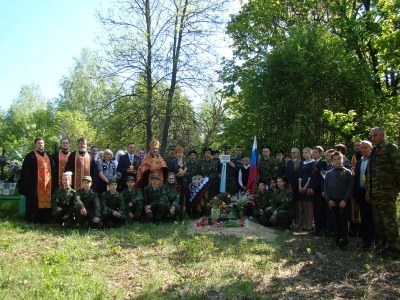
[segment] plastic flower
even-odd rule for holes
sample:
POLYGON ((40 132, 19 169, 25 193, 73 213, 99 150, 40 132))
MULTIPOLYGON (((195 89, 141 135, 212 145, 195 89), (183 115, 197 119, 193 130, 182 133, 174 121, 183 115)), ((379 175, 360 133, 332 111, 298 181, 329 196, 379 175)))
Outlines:
POLYGON ((22 163, 21 162, 17 160, 14 160, 10 162, 8 166, 9 171, 17 173, 17 172, 21 171, 22 167, 22 163))
POLYGON ((238 210, 240 210, 244 208, 247 205, 253 204, 254 206, 254 202, 252 200, 252 195, 250 195, 249 191, 245 192, 240 192, 239 191, 238 196, 233 196, 232 199, 232 204, 235 205, 238 210))

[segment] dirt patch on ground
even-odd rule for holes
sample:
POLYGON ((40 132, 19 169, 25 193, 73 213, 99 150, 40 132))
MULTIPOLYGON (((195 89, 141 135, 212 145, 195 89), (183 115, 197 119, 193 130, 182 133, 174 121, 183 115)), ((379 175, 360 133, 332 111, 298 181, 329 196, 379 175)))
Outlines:
POLYGON ((273 242, 277 235, 277 230, 263 226, 255 222, 245 219, 245 227, 212 227, 211 225, 207 225, 204 227, 197 227, 196 225, 199 220, 193 220, 189 223, 188 230, 189 233, 201 233, 213 235, 219 235, 223 234, 228 235, 233 235, 242 238, 248 238, 252 239, 259 238, 265 239, 268 241, 273 242))

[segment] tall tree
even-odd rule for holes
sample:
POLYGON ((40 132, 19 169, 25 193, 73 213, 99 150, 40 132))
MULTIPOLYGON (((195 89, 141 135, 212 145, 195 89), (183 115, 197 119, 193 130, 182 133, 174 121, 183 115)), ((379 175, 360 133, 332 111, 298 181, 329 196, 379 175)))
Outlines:
POLYGON ((210 85, 206 91, 205 98, 200 105, 197 117, 197 121, 199 133, 202 137, 202 148, 209 147, 220 148, 224 142, 220 138, 222 134, 222 121, 224 117, 226 110, 225 104, 225 99, 222 95, 217 89, 214 85, 210 85))
POLYGON ((84 114, 75 110, 67 111, 60 111, 55 111, 55 123, 54 125, 55 133, 60 139, 66 137, 71 141, 71 147, 75 148, 77 144, 77 140, 82 137, 85 137, 89 142, 93 142, 95 139, 96 130, 92 127, 84 114))
POLYGON ((106 133, 107 127, 104 122, 112 111, 112 107, 109 100, 120 95, 115 78, 109 77, 103 78, 100 71, 99 58, 96 52, 86 48, 81 51, 80 57, 75 58, 71 67, 68 76, 63 76, 60 81, 61 94, 55 100, 56 106, 58 111, 66 111, 70 112, 78 119, 88 123, 89 128, 96 128, 96 130, 89 134, 96 141, 100 140, 106 133), (82 120, 82 116, 85 116, 85 120, 82 120), (92 133, 97 133, 94 137, 92 133))
POLYGON ((58 137, 54 134, 54 111, 52 105, 43 95, 38 85, 34 84, 22 86, 18 96, 13 102, 7 111, 4 118, 4 123, 0 130, 0 139, 4 147, 10 151, 15 150, 22 154, 29 152, 33 147, 34 137, 41 136, 45 139, 46 145, 46 149, 51 152, 54 144, 58 141, 58 137))
MULTIPOLYGON (((104 135, 105 140, 101 141, 119 148, 124 147, 130 142, 135 142, 138 147, 148 148, 148 144, 146 138, 146 116, 142 114, 147 104, 145 93, 140 90, 144 88, 142 84, 138 84, 134 87, 137 95, 129 97, 123 97, 113 105, 111 113, 104 121, 107 126, 108 134, 104 135)), ((169 142, 185 147, 192 147, 195 134, 195 124, 193 108, 188 99, 180 90, 178 86, 175 96, 172 112, 172 123, 170 127, 169 142)), ((166 102, 160 97, 161 91, 156 90, 153 105, 151 118, 154 125, 153 133, 155 137, 161 136, 165 119, 165 110, 166 102)), ((167 86, 160 84, 156 88, 165 91, 167 86)))
MULTIPOLYGON (((365 81, 365 76, 357 76, 360 81, 355 81, 353 77, 347 77, 346 82, 353 82, 360 92, 359 98, 365 97, 368 107, 361 113, 357 111, 359 102, 348 99, 346 107, 356 110, 356 114, 353 121, 357 126, 352 134, 365 135, 367 128, 376 124, 385 125, 388 132, 393 135, 397 130, 394 125, 400 123, 400 117, 392 113, 398 111, 400 102, 397 93, 399 86, 398 76, 399 72, 397 46, 400 41, 398 31, 398 26, 400 19, 398 12, 400 5, 399 1, 367 1, 355 0, 333 1, 298 0, 288 1, 260 0, 253 0, 246 3, 238 14, 233 16, 227 30, 229 35, 233 38, 234 54, 234 60, 225 64, 225 71, 223 77, 233 92, 235 84, 246 79, 246 75, 242 74, 239 66, 243 65, 251 74, 249 79, 256 82, 264 72, 263 61, 273 58, 267 54, 274 52, 273 57, 277 58, 278 51, 286 51, 283 46, 291 47, 289 40, 298 40, 298 32, 318 29, 319 34, 323 34, 326 41, 335 41, 337 49, 333 52, 354 61, 347 66, 343 60, 337 67, 336 74, 344 75, 343 71, 358 75, 368 71, 370 80, 365 81)), ((303 81, 305 85, 316 77, 311 71, 303 77, 299 77, 296 81, 303 81)), ((292 94, 299 91, 300 86, 295 86, 296 90, 290 89, 286 91, 287 97, 278 100, 290 99, 292 94)), ((337 59, 326 53, 331 59, 323 69, 332 70, 333 64, 337 59)), ((334 112, 347 113, 342 111, 343 106, 334 105, 328 108, 334 112)), ((305 65, 300 63, 289 67, 293 72, 305 65)), ((321 89, 320 94, 325 93, 328 98, 330 89, 321 89)), ((304 43, 299 43, 300 51, 312 49, 303 48, 304 43)), ((241 94, 242 99, 249 101, 248 96, 256 96, 241 94)), ((328 82, 330 86, 335 86, 334 77, 328 82)), ((271 87, 274 92, 280 88, 271 87)), ((306 126, 304 121, 298 125, 306 126)), ((289 69, 282 73, 291 73, 289 69)), ((296 129, 302 128, 296 125, 296 129)))
POLYGON ((233 136, 236 131, 250 133, 245 142, 251 139, 252 133, 256 133, 260 142, 269 144, 274 147, 283 148, 297 146, 307 146, 319 144, 330 146, 337 141, 349 141, 351 137, 351 131, 346 133, 331 125, 322 118, 325 108, 334 109, 342 113, 346 113, 353 108, 362 116, 367 110, 367 105, 374 101, 368 70, 354 57, 343 50, 343 42, 322 28, 311 27, 307 29, 299 28, 290 30, 290 37, 276 46, 266 54, 243 63, 240 68, 233 66, 235 82, 240 88, 234 95, 233 100, 228 102, 228 116, 232 115, 236 117, 225 124, 226 135, 233 136))
POLYGON ((152 119, 154 104, 155 92, 160 91, 155 87, 161 83, 167 85, 166 91, 161 91, 160 97, 166 102, 161 147, 161 153, 165 152, 172 116, 173 101, 176 99, 175 94, 178 85, 182 88, 193 88, 208 81, 210 77, 210 69, 214 65, 216 54, 211 42, 217 35, 223 20, 223 13, 229 0, 116 0, 114 9, 109 10, 107 14, 99 13, 98 18, 106 30, 107 36, 102 43, 105 52, 104 63, 106 73, 112 76, 119 76, 121 83, 128 92, 125 97, 138 96, 137 91, 132 88, 143 77, 146 102, 146 108, 144 112, 146 117, 146 145, 153 137, 153 123, 152 119))

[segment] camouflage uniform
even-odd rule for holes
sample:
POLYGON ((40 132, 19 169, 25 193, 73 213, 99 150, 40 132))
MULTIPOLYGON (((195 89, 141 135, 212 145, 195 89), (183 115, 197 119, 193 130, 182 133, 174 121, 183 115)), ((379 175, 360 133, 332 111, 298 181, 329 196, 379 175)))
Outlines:
POLYGON ((273 193, 271 203, 271 210, 267 211, 265 215, 265 221, 264 225, 269 226, 278 226, 287 227, 290 225, 291 221, 294 216, 293 197, 293 193, 291 188, 279 189, 278 187, 273 193), (277 213, 276 219, 271 218, 275 210, 277 213))
POLYGON ((129 217, 129 213, 132 213, 134 216, 133 220, 138 220, 142 214, 143 206, 143 197, 142 193, 139 189, 133 188, 131 191, 127 188, 121 192, 122 195, 124 199, 126 207, 127 217, 128 219, 129 217), (128 206, 131 202, 132 206, 128 206))
POLYGON ((396 219, 396 200, 400 185, 400 153, 396 145, 385 141, 373 148, 369 158, 366 182, 366 189, 369 193, 372 203, 372 209, 377 237, 376 243, 383 247, 387 246, 387 250, 397 252, 400 248, 396 245, 399 235, 399 228, 396 219))
POLYGON ((259 162, 259 168, 258 166, 259 172, 259 179, 260 181, 269 182, 269 178, 272 177, 276 177, 277 172, 275 168, 276 166, 276 161, 274 158, 270 157, 266 160, 262 157, 259 162))
POLYGON ((285 174, 286 163, 285 160, 281 160, 283 161, 279 163, 280 162, 276 161, 275 166, 275 177, 282 176, 285 174))
POLYGON ((260 215, 260 209, 262 209, 265 213, 265 209, 270 206, 269 195, 268 191, 266 191, 263 193, 262 193, 259 191, 258 191, 254 199, 255 204, 254 211, 254 217, 261 223, 263 223, 263 217, 265 214, 264 212, 264 215, 260 215))
POLYGON ((74 207, 76 196, 76 191, 69 187, 67 189, 61 188, 58 189, 53 193, 51 201, 51 206, 53 211, 52 214, 53 217, 58 224, 64 224, 63 227, 72 227, 74 224, 73 214, 74 212, 74 207), (69 218, 63 219, 64 215, 68 215, 69 218), (56 211, 59 206, 62 210, 60 211, 56 211))
POLYGON ((188 183, 189 185, 192 181, 192 177, 197 175, 200 174, 199 168, 199 164, 198 161, 194 161, 194 162, 187 161, 186 168, 187 166, 187 172, 189 172, 188 183))
POLYGON ((172 220, 176 219, 180 214, 181 210, 181 207, 179 203, 180 201, 180 187, 175 185, 171 185, 167 183, 167 184, 164 185, 164 187, 167 191, 169 206, 168 211, 166 213, 165 217, 167 217, 172 220), (175 215, 170 215, 169 210, 173 205, 175 208, 175 215))
POLYGON ((154 216, 154 218, 159 221, 161 221, 166 213, 168 213, 169 208, 168 191, 164 186, 160 186, 154 189, 150 184, 143 189, 143 207, 150 205, 150 210, 151 208, 152 213, 150 213, 145 216, 146 220, 152 220, 154 216))
POLYGON ((87 225, 93 228, 98 229, 102 227, 102 224, 93 222, 93 218, 97 218, 101 219, 101 208, 100 201, 98 197, 98 193, 91 189, 86 192, 83 188, 77 192, 75 204, 75 216, 78 223, 81 227, 86 227, 86 221, 88 221, 87 225), (85 208, 87 212, 87 216, 82 216, 79 211, 83 208, 85 208))
POLYGON ((124 199, 121 193, 115 191, 115 194, 111 194, 110 191, 107 191, 102 194, 101 199, 101 206, 102 218, 106 227, 120 226, 124 224, 126 220, 126 216, 125 203, 124 199), (115 217, 113 214, 114 211, 120 213, 121 217, 115 217))
POLYGON ((210 199, 219 193, 219 183, 220 181, 218 177, 219 174, 220 164, 219 160, 215 160, 211 157, 208 161, 204 159, 199 162, 199 166, 200 174, 203 177, 208 177, 210 181, 211 185, 211 186, 208 193, 208 198, 210 199))

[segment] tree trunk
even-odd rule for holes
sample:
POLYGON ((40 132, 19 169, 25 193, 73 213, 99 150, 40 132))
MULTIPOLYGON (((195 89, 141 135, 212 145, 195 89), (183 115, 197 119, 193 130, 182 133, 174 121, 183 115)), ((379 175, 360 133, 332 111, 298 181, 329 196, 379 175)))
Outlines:
POLYGON ((147 55, 146 78, 147 97, 146 116, 146 146, 149 150, 149 144, 153 137, 152 128, 153 103, 153 94, 152 71, 152 53, 151 30, 151 23, 150 0, 146 0, 145 6, 146 12, 145 11, 146 16, 147 44, 147 55))
POLYGON ((168 139, 168 134, 171 121, 172 109, 172 104, 174 96, 176 86, 177 82, 177 77, 179 57, 180 52, 181 48, 183 28, 185 23, 186 15, 187 12, 188 0, 185 1, 182 12, 179 12, 179 6, 177 6, 176 11, 176 15, 174 25, 174 42, 173 46, 172 67, 171 79, 170 86, 168 91, 165 118, 160 151, 163 156, 166 152, 168 139))

